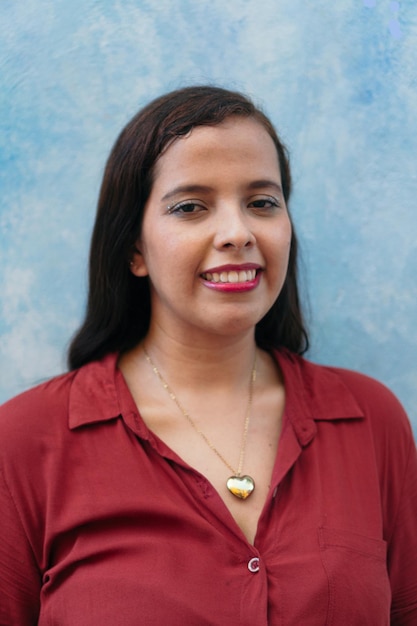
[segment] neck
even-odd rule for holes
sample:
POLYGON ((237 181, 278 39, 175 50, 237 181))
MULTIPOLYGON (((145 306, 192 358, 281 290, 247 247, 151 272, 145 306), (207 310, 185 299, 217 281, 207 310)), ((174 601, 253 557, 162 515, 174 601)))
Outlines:
POLYGON ((253 331, 238 337, 211 337, 209 341, 197 343, 186 338, 173 337, 161 331, 156 332, 151 328, 145 339, 135 350, 138 357, 143 350, 142 343, 152 358, 174 385, 186 386, 204 385, 205 389, 214 388, 218 390, 227 385, 230 390, 231 384, 241 388, 242 381, 247 381, 248 373, 252 368, 256 347, 253 331))

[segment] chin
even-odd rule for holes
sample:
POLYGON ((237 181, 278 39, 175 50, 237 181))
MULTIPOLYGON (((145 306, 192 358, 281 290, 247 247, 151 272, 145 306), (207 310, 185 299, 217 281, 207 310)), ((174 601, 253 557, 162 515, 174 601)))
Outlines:
POLYGON ((212 330, 217 334, 227 336, 236 336, 250 332, 254 331, 257 323, 262 319, 263 315, 258 318, 258 315, 251 323, 247 316, 227 320, 227 321, 223 319, 221 323, 215 325, 212 330))

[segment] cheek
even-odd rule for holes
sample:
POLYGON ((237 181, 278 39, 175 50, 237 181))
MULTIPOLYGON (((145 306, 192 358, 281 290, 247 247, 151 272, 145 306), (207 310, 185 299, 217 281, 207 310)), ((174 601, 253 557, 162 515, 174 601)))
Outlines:
POLYGON ((277 227, 272 238, 269 233, 269 241, 270 249, 276 256, 280 256, 282 258, 288 257, 290 252, 292 241, 292 228, 291 223, 288 219, 277 227))
POLYGON ((155 287, 160 287, 164 289, 169 289, 175 283, 177 286, 185 282, 188 277, 190 272, 191 262, 187 255, 186 246, 176 245, 179 243, 171 237, 167 236, 151 242, 148 239, 148 245, 145 253, 149 275, 151 281, 155 287))
POLYGON ((285 251, 286 256, 289 256, 291 248, 292 240, 292 225, 290 220, 288 216, 285 232, 285 235, 284 235, 282 240, 285 251))

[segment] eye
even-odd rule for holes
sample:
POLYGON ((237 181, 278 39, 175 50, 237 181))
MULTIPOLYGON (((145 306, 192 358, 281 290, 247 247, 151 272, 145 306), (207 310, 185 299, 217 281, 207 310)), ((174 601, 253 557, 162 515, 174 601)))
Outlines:
POLYGON ((200 204, 196 201, 190 200, 186 200, 188 201, 183 201, 171 206, 167 208, 169 214, 182 215, 195 215, 200 213, 206 210, 204 206, 200 204))
POLYGON ((280 203, 277 198, 272 197, 268 196, 266 197, 262 197, 254 199, 250 203, 249 201, 248 207, 259 211, 260 212, 271 212, 272 210, 281 207, 280 203))

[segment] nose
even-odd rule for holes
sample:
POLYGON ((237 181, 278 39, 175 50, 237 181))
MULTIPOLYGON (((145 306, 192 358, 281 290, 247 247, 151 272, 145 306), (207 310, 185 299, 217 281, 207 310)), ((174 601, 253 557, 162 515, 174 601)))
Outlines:
POLYGON ((217 222, 217 229, 214 241, 214 244, 217 249, 234 248, 238 250, 247 247, 252 247, 256 242, 256 238, 253 232, 247 217, 239 208, 220 211, 217 222))

